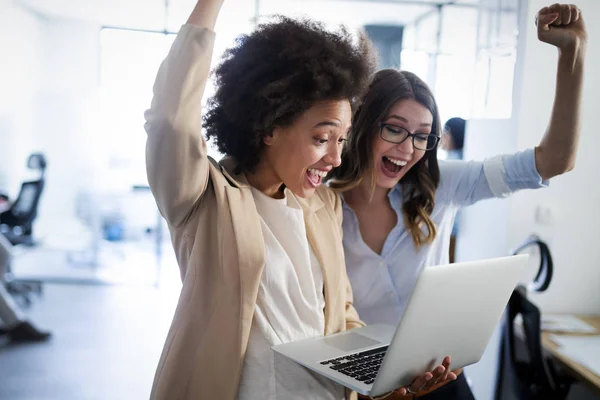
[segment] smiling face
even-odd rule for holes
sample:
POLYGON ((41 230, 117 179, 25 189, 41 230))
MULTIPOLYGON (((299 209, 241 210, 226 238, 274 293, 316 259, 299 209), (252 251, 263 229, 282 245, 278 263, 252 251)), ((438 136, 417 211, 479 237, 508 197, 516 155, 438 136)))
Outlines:
MULTIPOLYGON (((409 137, 401 143, 397 144, 384 140, 379 130, 373 139, 373 164, 376 186, 387 189, 391 189, 405 176, 408 171, 424 157, 427 151, 418 149, 413 146, 413 139, 409 137)), ((384 127, 379 129, 387 130, 384 135, 390 137, 397 135, 404 130, 412 134, 432 134, 433 114, 424 106, 413 99, 405 99, 395 103, 383 119, 384 127)), ((415 137, 415 141, 420 139, 415 137)))
POLYGON ((282 183, 297 196, 305 198, 313 194, 316 188, 320 186, 326 174, 341 164, 341 152, 350 129, 352 112, 349 100, 329 100, 318 102, 302 114, 295 122, 288 126, 275 128, 273 134, 264 139, 266 147, 262 155, 261 182, 257 187, 268 195, 272 196, 278 191, 282 183))

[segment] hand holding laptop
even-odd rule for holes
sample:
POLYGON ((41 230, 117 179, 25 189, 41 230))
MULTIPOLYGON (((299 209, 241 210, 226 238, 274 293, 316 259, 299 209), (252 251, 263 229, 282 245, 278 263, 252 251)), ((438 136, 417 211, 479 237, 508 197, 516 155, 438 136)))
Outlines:
POLYGON ((432 370, 424 373, 416 378, 408 387, 401 388, 394 391, 398 394, 403 396, 412 393, 417 393, 427 391, 448 381, 456 380, 457 376, 455 372, 450 370, 451 358, 450 356, 446 356, 441 364, 432 370))
POLYGON ((399 323, 395 326, 374 324, 330 335, 281 344, 273 346, 273 350, 312 370, 361 394, 373 397, 384 395, 392 392, 402 395, 413 393, 425 394, 445 381, 457 378, 456 373, 451 371, 450 362, 455 367, 462 367, 475 363, 481 358, 502 315, 506 304, 528 260, 528 255, 513 256, 424 268, 399 323), (445 306, 449 298, 454 306, 449 308, 445 306))
MULTIPOLYGON (((426 392, 434 390, 438 387, 442 386, 448 382, 456 380, 460 369, 455 371, 450 371, 451 360, 451 356, 446 356, 441 364, 430 371, 428 371, 419 376, 407 387, 403 387, 395 390, 393 393, 400 396, 404 396, 412 394, 426 394, 426 392)), ((359 399, 371 399, 371 397, 359 395, 359 399)))

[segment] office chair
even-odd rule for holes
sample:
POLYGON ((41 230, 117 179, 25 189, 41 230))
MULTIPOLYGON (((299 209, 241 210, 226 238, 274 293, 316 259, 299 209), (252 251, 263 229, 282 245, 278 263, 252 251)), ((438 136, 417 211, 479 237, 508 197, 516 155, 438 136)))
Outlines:
POLYGON ((45 177, 46 161, 44 156, 39 153, 34 153, 29 156, 27 168, 40 171, 40 176, 38 179, 22 183, 20 191, 17 198, 12 205, 7 211, 0 213, 0 230, 13 245, 33 245, 33 223, 37 216, 39 203, 45 184, 45 177))
POLYGON ((37 210, 39 202, 44 186, 43 180, 23 182, 18 196, 10 209, 0 214, 0 230, 13 245, 21 245, 33 246, 33 223, 37 216, 37 210))
POLYGON ((527 286, 519 285, 513 292, 509 301, 503 318, 502 335, 500 346, 498 373, 495 394, 495 400, 501 400, 515 398, 522 400, 564 400, 567 396, 572 383, 571 379, 562 375, 552 360, 544 356, 541 340, 541 314, 537 306, 527 299, 527 290, 542 292, 549 287, 553 273, 553 262, 548 246, 536 236, 531 236, 512 253, 517 254, 527 248, 537 246, 540 251, 540 265, 535 278, 527 286), (522 335, 517 335, 515 327, 515 321, 519 315, 522 319, 522 335))
MULTIPOLYGON (((47 164, 44 155, 40 153, 34 153, 29 156, 27 165, 29 169, 40 171, 40 175, 38 179, 22 183, 21 188, 16 200, 12 204, 10 208, 0 214, 0 231, 8 240, 13 246, 20 245, 31 246, 35 245, 33 237, 33 225, 38 213, 38 207, 45 183, 45 172, 47 164)), ((29 293, 34 292, 40 294, 42 290, 41 282, 37 281, 15 279, 12 274, 9 266, 7 277, 0 277, 0 282, 5 279, 6 280, 7 290, 13 294, 21 297, 27 306, 32 302, 29 293)))

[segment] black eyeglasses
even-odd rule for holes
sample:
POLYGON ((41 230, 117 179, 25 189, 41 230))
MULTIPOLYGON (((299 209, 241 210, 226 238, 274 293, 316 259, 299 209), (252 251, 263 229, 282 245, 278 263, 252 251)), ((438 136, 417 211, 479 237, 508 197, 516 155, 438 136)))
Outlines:
POLYGON ((382 139, 390 143, 401 144, 408 138, 412 138, 413 147, 417 149, 426 151, 434 149, 438 143, 440 139, 437 135, 433 134, 417 133, 411 133, 401 127, 392 124, 380 123, 380 134, 382 139))

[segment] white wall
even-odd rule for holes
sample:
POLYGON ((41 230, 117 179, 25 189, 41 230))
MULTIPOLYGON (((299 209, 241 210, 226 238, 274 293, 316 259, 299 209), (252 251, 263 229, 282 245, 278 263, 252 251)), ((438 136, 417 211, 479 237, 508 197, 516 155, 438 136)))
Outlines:
POLYGON ((99 65, 99 26, 92 23, 52 18, 47 21, 45 33, 46 67, 40 93, 37 99, 37 142, 48 158, 47 183, 37 225, 39 234, 44 237, 60 226, 66 227, 75 217, 75 196, 82 188, 93 186, 93 170, 96 149, 86 125, 86 117, 89 106, 97 90, 99 65))
MULTIPOLYGON (((548 190, 519 193, 510 200, 510 216, 508 224, 509 242, 516 244, 530 233, 536 232, 549 242, 556 267, 555 275, 548 291, 533 297, 544 312, 600 313, 600 247, 597 241, 600 236, 600 187, 595 181, 600 165, 598 154, 600 147, 600 136, 597 132, 597 115, 600 98, 600 78, 597 73, 600 69, 600 27, 594 23, 594 16, 600 14, 600 3, 594 0, 582 0, 577 3, 586 17, 589 37, 583 105, 582 133, 576 168, 569 174, 553 179, 548 190), (552 212, 554 221, 550 226, 535 224, 534 215, 540 206, 552 212)), ((554 84, 556 69, 557 51, 550 46, 540 43, 537 39, 534 24, 530 23, 527 30, 520 89, 521 103, 518 120, 518 146, 522 148, 536 145, 543 134, 549 117, 554 93, 554 84)), ((530 0, 526 21, 534 21, 535 13, 548 2, 540 0, 530 0)))

